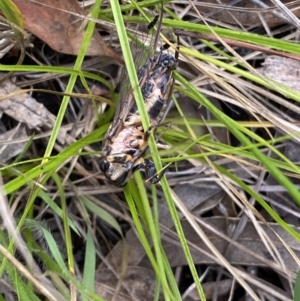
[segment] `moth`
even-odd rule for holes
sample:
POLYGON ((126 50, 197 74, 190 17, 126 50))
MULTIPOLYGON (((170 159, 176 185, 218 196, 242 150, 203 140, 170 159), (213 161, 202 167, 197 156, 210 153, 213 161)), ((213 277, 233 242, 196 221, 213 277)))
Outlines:
MULTIPOLYGON (((143 128, 140 115, 134 100, 133 93, 120 93, 118 104, 113 121, 106 134, 103 143, 102 154, 100 160, 100 168, 106 178, 116 186, 121 187, 125 186, 129 177, 136 171, 141 169, 144 170, 145 178, 150 180, 152 184, 157 183, 160 179, 152 160, 143 158, 148 148, 148 141, 151 131, 160 124, 165 114, 170 102, 174 85, 174 81, 173 70, 177 69, 178 61, 178 49, 174 56, 166 51, 168 47, 162 47, 159 52, 149 57, 144 65, 137 70, 137 74, 142 94, 151 125, 150 129, 146 130, 143 128)), ((156 34, 154 38, 153 48, 156 49, 160 32, 163 10, 161 9, 160 15, 155 17, 153 21, 147 26, 153 28, 158 21, 156 34)), ((124 80, 124 85, 130 85, 128 80, 124 80)), ((123 91, 131 91, 129 86, 123 91)))

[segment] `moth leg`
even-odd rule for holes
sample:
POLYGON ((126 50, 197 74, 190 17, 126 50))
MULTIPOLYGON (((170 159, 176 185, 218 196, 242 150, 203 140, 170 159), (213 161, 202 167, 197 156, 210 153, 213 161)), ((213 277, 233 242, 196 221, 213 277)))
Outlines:
POLYGON ((157 175, 157 171, 154 164, 152 160, 141 158, 140 159, 136 161, 132 169, 132 173, 136 172, 135 171, 143 169, 144 176, 145 180, 150 180, 151 183, 154 184, 158 183, 163 175, 164 173, 164 171, 157 175))
POLYGON ((163 175, 164 173, 164 171, 163 171, 159 174, 157 174, 157 171, 154 164, 152 160, 146 159, 144 161, 145 176, 146 180, 150 180, 151 183, 154 184, 158 183, 163 175))

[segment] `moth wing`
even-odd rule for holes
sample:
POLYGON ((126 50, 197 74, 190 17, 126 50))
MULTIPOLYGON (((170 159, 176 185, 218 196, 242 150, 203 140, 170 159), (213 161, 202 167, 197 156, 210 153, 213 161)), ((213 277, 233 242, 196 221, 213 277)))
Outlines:
MULTIPOLYGON (((135 30, 130 33, 131 41, 130 45, 136 70, 138 75, 138 79, 139 83, 143 82, 146 77, 148 72, 147 68, 143 68, 149 58, 154 52, 153 43, 157 38, 149 32, 135 30)), ((112 124, 106 134, 106 138, 108 138, 115 135, 115 134, 125 121, 131 110, 135 104, 132 87, 131 86, 127 71, 124 65, 120 79, 121 85, 119 93, 119 98, 114 117, 112 124)), ((156 35, 160 33, 157 32, 156 35)))

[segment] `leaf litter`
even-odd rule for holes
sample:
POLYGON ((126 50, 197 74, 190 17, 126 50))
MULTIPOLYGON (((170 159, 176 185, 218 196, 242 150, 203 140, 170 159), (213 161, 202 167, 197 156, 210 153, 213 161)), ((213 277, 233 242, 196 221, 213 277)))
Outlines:
MULTIPOLYGON (((263 208, 236 183, 218 173, 218 165, 235 175, 261 196, 278 213, 299 233, 299 208, 283 188, 253 157, 234 152, 241 146, 228 130, 216 122, 215 117, 205 107, 186 96, 179 83, 174 95, 179 105, 183 104, 184 116, 191 119, 192 130, 185 127, 182 119, 177 122, 178 112, 174 106, 169 113, 174 125, 164 130, 165 141, 171 143, 182 159, 175 166, 171 165, 166 173, 169 183, 182 203, 199 226, 204 229, 205 238, 192 228, 188 218, 179 212, 183 227, 208 300, 239 300, 251 294, 253 300, 293 300, 293 283, 299 268, 299 252, 298 241, 273 220, 263 208), (224 262, 211 251, 206 244, 206 238, 211 241, 229 264, 234 268, 239 278, 235 278, 224 266, 224 262), (241 292, 240 279, 245 279, 253 291, 241 292), (202 142, 191 142, 194 132, 197 138, 206 137, 202 142), (190 141, 190 148, 185 149, 181 141, 190 141), (205 161, 194 158, 193 154, 210 159, 205 161)), ((96 104, 77 97, 72 97, 59 140, 55 148, 57 154, 75 143, 82 143, 86 155, 69 158, 57 170, 61 177, 68 203, 68 211, 82 234, 83 239, 73 232, 73 248, 78 276, 82 272, 85 241, 85 225, 91 225, 95 230, 95 243, 98 252, 95 291, 107 300, 153 300, 156 277, 138 237, 120 191, 109 185, 99 171, 97 164, 97 153, 101 146, 99 142, 114 111, 111 107, 104 112, 96 104), (111 214, 111 218, 122 224, 125 236, 122 240, 110 225, 102 221, 100 212, 89 212, 89 219, 81 207, 80 199, 86 197, 111 214), (83 140, 92 127, 99 128, 100 135, 92 133, 88 144, 83 140), (97 117, 91 117, 91 112, 100 112, 101 119, 107 122, 97 126, 97 117), (124 263, 128 267, 124 273, 124 263)), ((266 140, 293 133, 298 127, 298 105, 277 92, 273 92, 249 80, 233 74, 216 65, 182 54, 178 71, 219 108, 234 120, 238 120, 266 140), (278 120, 286 121, 282 125, 278 120)), ((9 93, 10 98, 0 102, 2 112, 1 135, 2 146, 1 163, 9 164, 25 147, 24 138, 51 129, 61 99, 57 96, 46 97, 42 94, 19 93, 18 83, 27 88, 26 84, 31 82, 30 74, 18 74, 2 84, 2 98, 9 93), (16 151, 12 145, 18 146, 16 151)), ((53 2, 49 1, 50 10, 36 3, 24 4, 26 9, 21 10, 28 30, 43 41, 34 38, 35 49, 27 53, 27 57, 46 64, 61 66, 72 61, 72 57, 63 54, 77 54, 83 33, 74 14, 86 15, 75 2, 61 1, 61 10, 71 10, 70 18, 62 11, 58 14, 59 22, 53 19, 53 2), (34 23, 38 15, 44 15, 45 28, 40 22, 34 23), (53 21, 61 25, 62 31, 54 27, 53 21), (69 43, 64 42, 68 35, 69 43)), ((240 29, 250 32, 266 32, 265 36, 286 37, 292 38, 296 28, 291 20, 287 28, 279 9, 270 8, 266 10, 244 1, 234 6, 225 1, 221 6, 215 1, 196 2, 196 8, 190 2, 181 3, 173 1, 165 3, 166 7, 182 18, 198 24, 201 12, 204 19, 219 27, 240 29)), ((182 298, 200 300, 186 266, 186 261, 161 191, 158 186, 159 204, 158 208, 163 247, 171 266, 175 271, 182 298)), ((218 47, 228 54, 236 53, 237 62, 241 58, 259 73, 297 90, 298 75, 297 68, 298 62, 269 56, 263 53, 222 44, 215 41, 218 47)), ((117 78, 116 66, 121 61, 109 49, 118 52, 118 38, 110 31, 110 35, 96 36, 89 49, 91 55, 108 56, 116 64, 111 66, 100 61, 93 66, 97 75, 110 74, 104 79, 117 78)), ((64 245, 64 235, 61 231, 61 221, 53 211, 54 205, 47 199, 35 201, 35 213, 39 220, 47 219, 59 245, 64 245), (55 219, 46 217, 45 212, 55 219)), ((182 47, 188 47, 206 55, 220 58, 221 54, 199 41, 195 35, 181 37, 182 47)), ((276 147, 294 163, 298 162, 297 150, 299 143, 296 137, 282 142, 279 138, 276 147)), ((47 81, 39 75, 34 86, 63 91, 67 83, 64 77, 57 77, 47 81)), ((44 137, 35 140, 27 155, 33 158, 40 158, 48 140, 44 137)), ((57 202, 57 187, 52 181, 45 185, 48 196, 57 202)), ((23 214, 27 197, 25 187, 17 193, 26 196, 16 209, 18 214, 23 214)), ((298 175, 288 169, 288 176, 298 186, 298 175)), ((280 160, 277 155, 262 147, 263 152, 275 160, 280 160)), ((76 92, 85 91, 85 87, 80 82, 76 86, 76 92)), ((89 86, 95 85, 95 79, 87 79, 89 86)), ((100 85, 99 91, 108 91, 104 85, 100 85)), ((293 3, 284 1, 289 9, 293 3)), ((237 66, 236 61, 231 64, 237 66)))

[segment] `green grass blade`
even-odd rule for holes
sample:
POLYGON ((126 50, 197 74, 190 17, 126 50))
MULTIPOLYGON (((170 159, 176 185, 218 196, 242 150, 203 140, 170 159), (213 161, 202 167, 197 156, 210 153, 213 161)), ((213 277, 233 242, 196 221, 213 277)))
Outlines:
MULTIPOLYGON (((277 167, 273 165, 270 159, 257 148, 253 144, 241 130, 241 128, 238 123, 227 116, 217 108, 192 85, 181 76, 177 74, 177 77, 184 86, 192 92, 197 100, 204 106, 220 121, 225 125, 228 129, 243 145, 247 146, 252 147, 251 151, 256 157, 267 169, 276 180, 284 187, 285 187, 290 196, 294 199, 296 203, 300 205, 300 192, 295 186, 277 167)), ((246 129, 243 130, 250 134, 250 131, 246 129)), ((259 139, 263 142, 263 139, 259 139)), ((271 145, 265 145, 268 147, 271 145)))
POLYGON ((24 30, 24 24, 23 17, 20 11, 16 5, 10 0, 4 0, 0 1, 0 9, 3 13, 4 15, 11 23, 16 25, 17 26, 12 28, 15 34, 21 38, 22 38, 23 34, 24 33, 20 31, 16 28, 18 27, 23 30, 24 30))
MULTIPOLYGON (((87 288, 91 290, 94 290, 95 282, 96 260, 96 252, 92 234, 90 228, 88 228, 86 246, 85 257, 84 264, 83 279, 82 283, 87 288)), ((83 300, 83 301, 87 301, 88 300, 86 296, 82 296, 83 300)))

